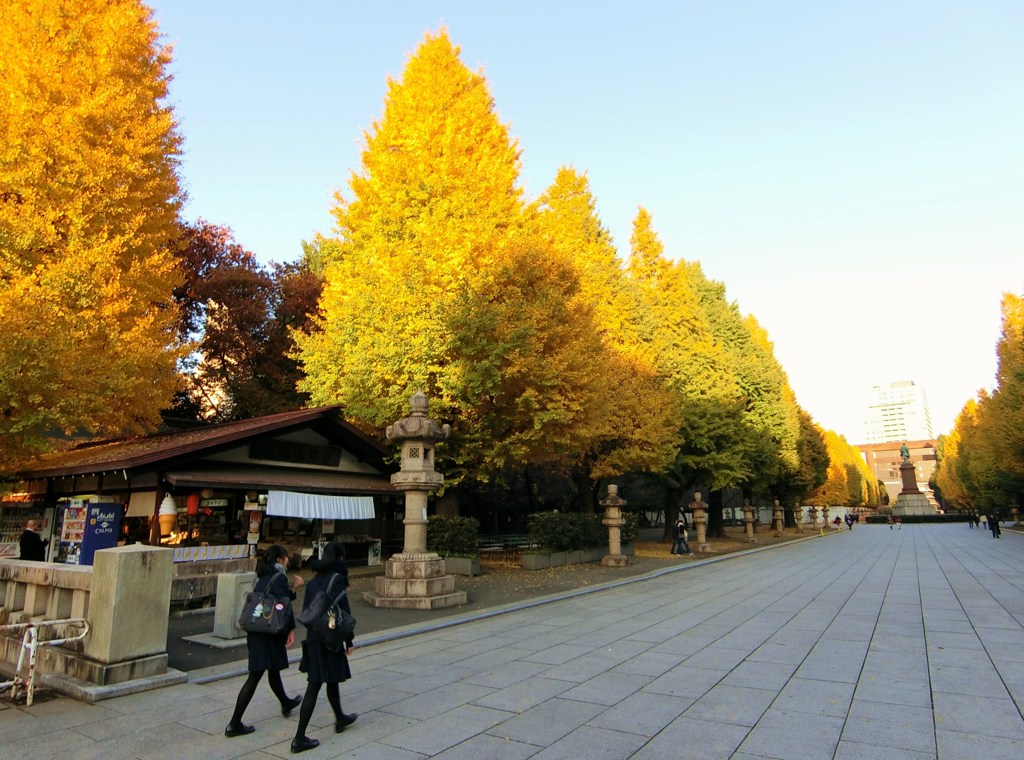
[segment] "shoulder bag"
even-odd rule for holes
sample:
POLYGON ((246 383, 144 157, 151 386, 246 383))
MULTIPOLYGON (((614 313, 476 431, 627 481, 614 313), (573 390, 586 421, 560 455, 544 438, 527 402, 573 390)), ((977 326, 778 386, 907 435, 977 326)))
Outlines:
POLYGON ((347 593, 343 589, 337 597, 331 597, 331 589, 338 577, 337 575, 331 579, 326 590, 320 591, 298 616, 298 621, 314 632, 328 650, 335 652, 340 651, 353 639, 356 620, 351 614, 342 608, 338 601, 347 593))
POLYGON ((279 597, 269 593, 274 581, 273 577, 263 592, 250 591, 246 593, 238 624, 245 632, 278 635, 286 632, 292 613, 291 599, 287 596, 279 597))

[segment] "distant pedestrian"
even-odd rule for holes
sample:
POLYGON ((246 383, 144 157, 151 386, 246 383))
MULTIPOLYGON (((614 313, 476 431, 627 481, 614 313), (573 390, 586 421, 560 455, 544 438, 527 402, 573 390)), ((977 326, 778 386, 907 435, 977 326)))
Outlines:
POLYGON ((890 529, 891 531, 892 529, 894 524, 894 520, 892 515, 887 516, 887 523, 890 529))
POLYGON ((982 525, 982 527, 986 529, 989 528, 987 515, 982 514, 980 517, 980 521, 982 525))
POLYGON ((969 526, 970 530, 975 528, 974 517, 973 515, 969 514, 967 516, 967 522, 969 526))
POLYGON ((993 514, 988 515, 988 525, 994 538, 1001 538, 1000 520, 997 514, 993 513, 993 514))
MULTIPOLYGON (((249 704, 265 671, 269 685, 280 704, 282 713, 286 718, 301 702, 301 697, 289 697, 284 688, 280 672, 289 666, 287 648, 294 644, 295 630, 294 614, 289 614, 288 629, 281 634, 247 632, 248 666, 249 674, 237 697, 233 714, 225 730, 225 736, 234 737, 252 733, 255 728, 242 722, 243 713, 249 704)), ((287 550, 276 544, 269 547, 258 560, 256 568, 257 579, 253 590, 280 599, 294 599, 296 595, 295 588, 303 584, 301 577, 295 576, 294 586, 289 586, 286 573, 289 562, 287 550)))
POLYGON ((693 553, 690 549, 687 539, 687 526, 684 516, 680 514, 672 529, 673 544, 670 554, 683 556, 683 554, 692 555, 693 553))
POLYGON ((973 520, 975 528, 980 526, 980 517, 976 512, 973 516, 973 520))
POLYGON ((902 516, 896 516, 895 519, 896 525, 898 530, 901 530, 902 524, 902 516))
POLYGON ((853 524, 854 520, 851 514, 847 513, 844 519, 847 524, 848 530, 852 531, 853 524))

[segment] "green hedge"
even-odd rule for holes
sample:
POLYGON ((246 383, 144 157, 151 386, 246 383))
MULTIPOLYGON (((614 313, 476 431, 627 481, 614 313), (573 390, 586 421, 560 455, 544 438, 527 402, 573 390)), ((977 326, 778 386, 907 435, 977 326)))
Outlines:
POLYGON ((465 557, 474 558, 479 556, 479 544, 478 540, 479 524, 476 518, 432 516, 428 518, 426 537, 427 549, 444 557, 465 557))
MULTIPOLYGON (((533 513, 527 517, 528 534, 531 541, 544 552, 553 552, 600 548, 608 545, 608 528, 602 524, 603 513, 591 514, 567 513, 553 511, 533 513)), ((636 513, 624 513, 625 524, 621 529, 621 540, 623 544, 635 541, 639 532, 638 525, 639 521, 636 513)))

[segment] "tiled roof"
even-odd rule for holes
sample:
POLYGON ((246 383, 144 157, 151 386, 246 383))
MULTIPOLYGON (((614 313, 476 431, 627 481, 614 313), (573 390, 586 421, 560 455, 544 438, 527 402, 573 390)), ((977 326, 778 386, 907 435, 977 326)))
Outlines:
POLYGON ((204 426, 183 430, 142 435, 119 439, 85 443, 63 452, 53 454, 39 460, 18 475, 27 480, 72 475, 81 475, 120 470, 132 470, 196 457, 210 451, 235 446, 248 439, 303 427, 328 427, 346 439, 346 448, 368 461, 382 460, 388 453, 378 443, 342 419, 340 405, 280 413, 251 419, 204 426))

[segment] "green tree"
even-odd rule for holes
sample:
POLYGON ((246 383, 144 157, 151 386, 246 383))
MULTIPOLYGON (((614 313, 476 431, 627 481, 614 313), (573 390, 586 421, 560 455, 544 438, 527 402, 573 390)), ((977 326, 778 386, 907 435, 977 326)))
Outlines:
POLYGON ((582 455, 572 454, 567 463, 578 488, 580 511, 593 512, 600 479, 635 471, 659 472, 671 464, 678 441, 679 409, 650 350, 650 320, 635 284, 627 279, 610 235, 596 214, 596 204, 585 175, 564 166, 534 207, 542 230, 553 250, 569 258, 577 269, 580 285, 580 298, 593 305, 596 333, 600 348, 589 358, 589 371, 602 375, 607 381, 608 414, 592 420, 588 431, 589 444, 582 455))
POLYGON ((0 326, 0 468, 5 468, 48 446, 48 436, 62 432, 120 433, 154 425, 175 389, 174 313, 170 293, 179 280, 171 245, 178 235, 177 215, 183 194, 176 174, 181 141, 167 97, 169 49, 160 46, 151 11, 136 0, 25 0, 0 7, 0 282, 0 326))

